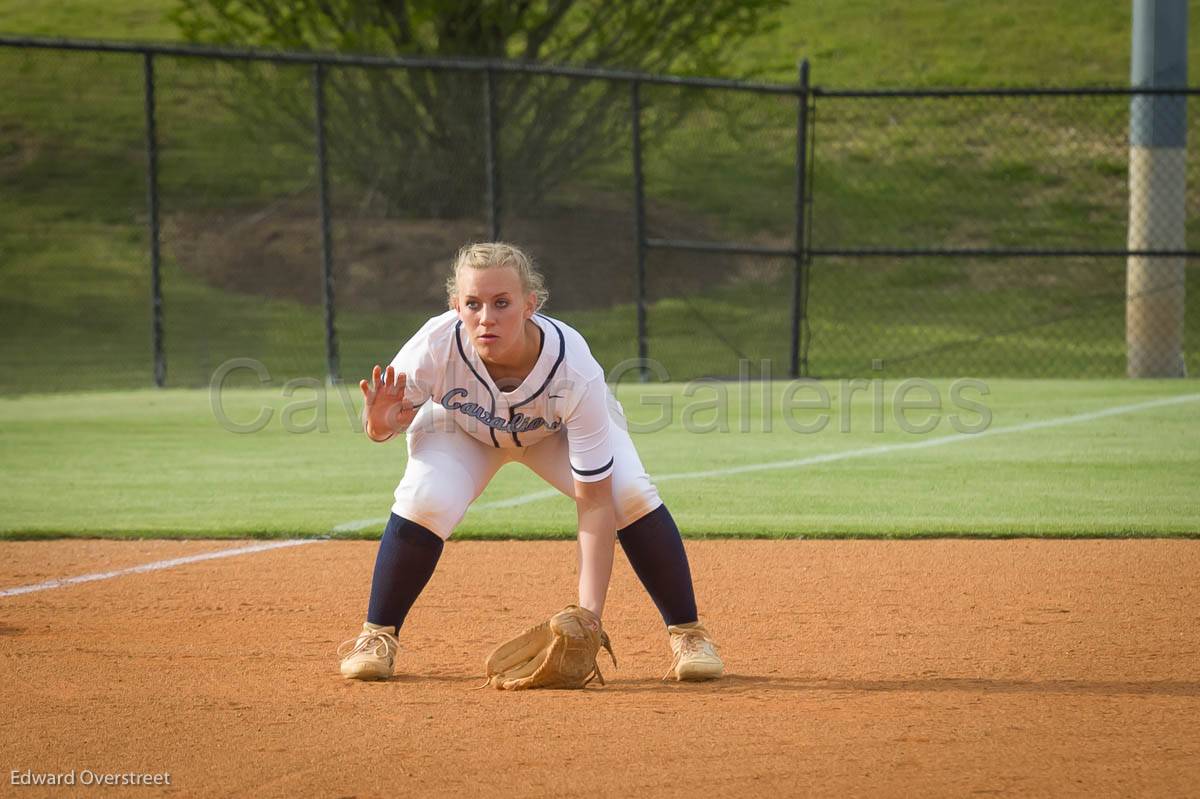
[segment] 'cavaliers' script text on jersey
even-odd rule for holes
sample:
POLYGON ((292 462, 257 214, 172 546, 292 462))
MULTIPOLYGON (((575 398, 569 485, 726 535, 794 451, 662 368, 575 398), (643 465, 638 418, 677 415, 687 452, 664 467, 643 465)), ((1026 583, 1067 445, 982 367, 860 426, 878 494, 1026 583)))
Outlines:
POLYGON ((566 431, 572 472, 578 481, 600 480, 611 473, 614 458, 608 429, 613 422, 624 424, 623 412, 606 385, 604 371, 592 355, 582 335, 564 323, 537 313, 533 318, 542 336, 542 347, 535 366, 522 383, 511 391, 501 391, 489 374, 455 311, 451 310, 429 320, 401 349, 390 364, 407 377, 406 397, 415 407, 431 401, 441 405, 461 428, 486 446, 500 448, 525 447, 566 431))

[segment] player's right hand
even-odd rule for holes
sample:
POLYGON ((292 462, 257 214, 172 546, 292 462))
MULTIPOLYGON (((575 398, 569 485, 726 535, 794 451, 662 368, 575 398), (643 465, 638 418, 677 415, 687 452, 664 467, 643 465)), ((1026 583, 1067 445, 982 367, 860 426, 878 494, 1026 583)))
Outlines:
POLYGON ((373 368, 370 381, 364 379, 359 382, 365 400, 364 419, 367 435, 373 439, 380 440, 407 429, 414 419, 416 411, 411 403, 404 398, 407 378, 403 373, 397 374, 393 366, 388 366, 385 373, 377 363, 373 368))

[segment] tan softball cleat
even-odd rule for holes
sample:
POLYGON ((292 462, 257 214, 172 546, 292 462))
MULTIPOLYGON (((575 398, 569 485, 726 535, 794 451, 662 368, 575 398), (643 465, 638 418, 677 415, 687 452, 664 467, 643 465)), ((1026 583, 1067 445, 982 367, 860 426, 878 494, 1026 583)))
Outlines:
POLYGON ((357 638, 347 640, 338 647, 337 654, 342 657, 340 668, 341 674, 348 679, 369 680, 387 680, 393 675, 394 661, 398 645, 395 627, 376 625, 366 622, 357 638))
POLYGON ((674 658, 671 668, 663 678, 665 680, 672 676, 679 681, 696 681, 716 679, 723 676, 724 665, 717 651, 716 645, 708 631, 700 621, 679 625, 668 626, 674 658))

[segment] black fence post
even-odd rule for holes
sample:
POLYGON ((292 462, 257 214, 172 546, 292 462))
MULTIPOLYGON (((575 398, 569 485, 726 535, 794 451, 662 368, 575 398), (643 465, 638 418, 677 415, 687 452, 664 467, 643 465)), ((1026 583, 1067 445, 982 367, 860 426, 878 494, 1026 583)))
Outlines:
POLYGON ((488 224, 490 241, 500 241, 500 222, 498 164, 497 148, 498 144, 497 110, 495 76, 494 70, 489 68, 484 71, 485 160, 488 224))
POLYGON ((318 177, 318 190, 322 251, 323 281, 323 296, 328 377, 331 382, 340 382, 340 362, 335 320, 335 299, 333 273, 333 259, 326 147, 325 121, 326 115, 324 90, 325 76, 325 65, 317 62, 313 68, 316 154, 318 177))
POLYGON ((154 378, 155 385, 160 388, 165 386, 166 372, 166 361, 163 330, 163 308, 160 266, 160 237, 158 183, 158 149, 156 119, 155 82, 153 53, 143 52, 144 78, 144 98, 146 133, 147 171, 147 201, 148 205, 151 270, 151 313, 154 378))
POLYGON ((645 284, 646 239, 645 228, 644 185, 642 166, 640 81, 634 80, 631 84, 631 114, 633 163, 635 198, 636 274, 635 286, 636 290, 638 357, 641 363, 639 370, 641 382, 647 382, 649 375, 646 363, 648 356, 645 284))
POLYGON ((795 207, 795 226, 793 290, 791 314, 791 351, 789 375, 794 379, 807 374, 807 357, 802 358, 802 333, 807 324, 806 303, 808 254, 806 229, 808 133, 808 106, 810 94, 809 61, 805 59, 800 62, 799 73, 800 89, 797 128, 795 207))

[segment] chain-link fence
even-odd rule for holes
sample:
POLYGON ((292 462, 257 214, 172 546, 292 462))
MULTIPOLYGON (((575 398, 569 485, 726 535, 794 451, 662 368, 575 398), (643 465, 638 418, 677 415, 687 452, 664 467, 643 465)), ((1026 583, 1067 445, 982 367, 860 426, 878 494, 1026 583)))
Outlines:
MULTIPOLYGON (((1196 274, 1200 230, 1184 233, 1183 216, 1200 217, 1200 161, 1168 153, 1163 176, 1175 189, 1151 186, 1145 169, 1138 170, 1139 147, 1131 146, 1131 102, 1167 101, 1158 120, 1179 128, 1179 141, 1197 142, 1194 118, 1186 140, 1184 94, 1093 90, 817 92, 811 222, 811 369, 822 374, 860 374, 868 370, 900 374, 1022 376, 1118 376, 1127 373, 1128 338, 1160 339, 1184 316, 1182 307, 1174 316, 1157 300, 1184 301, 1184 271, 1196 274), (1142 262, 1170 279, 1136 285, 1132 273, 1142 262), (1178 229, 1137 233, 1156 222, 1179 217, 1178 229), (1176 252, 1176 257, 1131 258, 1138 252, 1176 252), (1150 315, 1135 316, 1139 302, 1157 302, 1150 315)), ((1193 291, 1188 372, 1196 375, 1199 311, 1193 291)))
MULTIPOLYGON (((1097 377, 1130 374, 1135 353, 1160 372, 1197 374, 1200 313, 1196 287, 1200 232, 1184 223, 1200 216, 1196 121, 1186 118, 1187 91, 1069 90, 925 92, 836 92, 798 84, 767 85, 483 62, 287 55, 0 39, 0 175, 0 258, 4 351, 0 392, 207 384, 222 365, 261 363, 272 380, 333 375, 354 379, 390 357, 424 319, 445 307, 443 283, 451 256, 464 241, 501 237, 531 249, 546 271, 552 295, 547 311, 580 328, 605 367, 647 356, 674 380, 706 376, 948 376, 1097 377), (1135 124, 1146 113, 1179 128, 1175 147, 1142 146, 1135 124)), ((264 374, 241 367, 231 376, 257 384, 264 374)))

